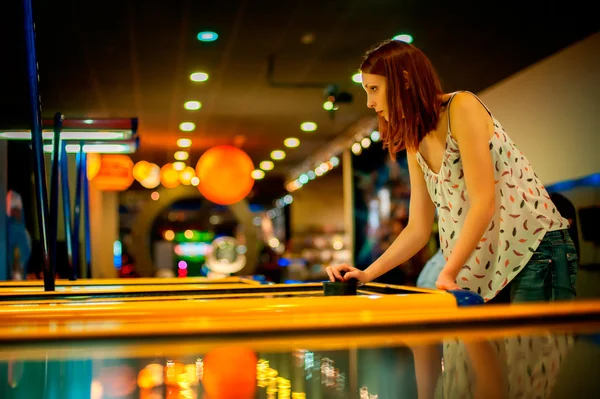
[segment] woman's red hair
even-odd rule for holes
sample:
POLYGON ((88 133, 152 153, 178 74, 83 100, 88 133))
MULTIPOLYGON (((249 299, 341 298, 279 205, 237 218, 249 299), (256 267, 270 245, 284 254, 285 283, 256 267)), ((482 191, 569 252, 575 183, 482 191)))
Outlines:
POLYGON ((441 97, 443 93, 439 79, 430 61, 424 53, 413 45, 397 40, 386 40, 367 52, 360 68, 361 72, 383 76, 387 81, 387 89, 388 121, 379 116, 379 128, 384 148, 388 148, 391 158, 395 159, 396 153, 406 148, 415 152, 423 138, 431 131, 435 130, 438 122, 442 102, 441 97))

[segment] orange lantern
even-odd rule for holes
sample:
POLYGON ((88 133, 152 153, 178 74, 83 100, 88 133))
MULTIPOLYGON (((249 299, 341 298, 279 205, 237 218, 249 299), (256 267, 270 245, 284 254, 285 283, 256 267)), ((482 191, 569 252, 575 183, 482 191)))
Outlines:
POLYGON ((124 191, 130 187, 134 180, 132 171, 133 167, 133 161, 126 155, 106 154, 101 156, 99 169, 92 181, 96 188, 103 191, 124 191))
POLYGON ((224 205, 229 205, 240 201, 246 197, 250 192, 254 184, 254 180, 251 176, 254 167, 251 159, 245 152, 238 148, 231 146, 219 146, 211 149, 204 153, 198 162, 196 169, 196 174, 199 179, 198 189, 205 198, 217 204, 224 205))
POLYGON ((180 185, 179 172, 174 169, 172 164, 168 163, 163 166, 160 171, 160 180, 163 186, 167 188, 174 188, 180 185))
POLYGON ((184 185, 190 185, 191 183, 192 178, 195 177, 195 171, 192 167, 188 166, 181 171, 179 175, 180 179, 180 182, 184 185))
MULTIPOLYGON (((157 187, 160 183, 160 170, 159 166, 153 163, 149 163, 149 167, 148 174, 143 180, 139 180, 140 184, 144 187, 149 189, 153 189, 157 187)), ((134 169, 135 171, 135 166, 134 169)))
POLYGON ((144 180, 150 175, 151 171, 151 164, 148 162, 143 160, 138 162, 134 165, 132 172, 134 177, 138 182, 140 182, 144 180))
POLYGON ((210 398, 221 399, 250 399, 255 398, 257 382, 256 377, 257 371, 257 358, 255 353, 249 349, 240 347, 221 347, 210 351, 203 359, 203 373, 202 382, 204 390, 210 398))
POLYGON ((86 153, 87 171, 87 177, 90 181, 94 179, 94 178, 98 173, 100 169, 101 159, 101 155, 96 153, 88 153, 87 155, 86 153))

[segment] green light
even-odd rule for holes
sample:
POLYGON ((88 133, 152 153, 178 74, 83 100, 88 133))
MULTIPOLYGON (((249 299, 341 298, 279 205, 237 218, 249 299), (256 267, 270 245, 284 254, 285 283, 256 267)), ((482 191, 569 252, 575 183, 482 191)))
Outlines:
POLYGON ((362 73, 359 72, 359 73, 354 74, 352 77, 352 81, 355 83, 362 83, 362 73))
POLYGON ((212 42, 217 40, 218 38, 218 34, 214 32, 208 31, 204 31, 206 32, 202 32, 198 33, 197 37, 199 41, 206 42, 212 42))
POLYGON ((329 101, 327 101, 323 103, 323 108, 328 111, 332 110, 334 107, 334 106, 333 102, 329 101))
POLYGON ((209 231, 205 231, 191 230, 192 233, 191 238, 187 238, 184 231, 175 233, 174 241, 179 242, 200 242, 211 243, 214 239, 214 233, 209 231))
POLYGON ((401 34, 394 37, 393 40, 402 41, 409 44, 413 42, 413 38, 411 35, 407 34, 401 34))

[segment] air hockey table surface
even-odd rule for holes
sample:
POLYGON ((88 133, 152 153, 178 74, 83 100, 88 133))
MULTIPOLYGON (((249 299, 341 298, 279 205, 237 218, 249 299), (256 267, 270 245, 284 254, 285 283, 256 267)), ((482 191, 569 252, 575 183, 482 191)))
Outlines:
MULTIPOLYGON (((44 291, 38 287, 33 290, 27 287, 0 288, 0 305, 12 305, 27 302, 38 304, 56 304, 68 302, 87 303, 111 301, 127 302, 132 301, 140 302, 210 300, 265 298, 308 298, 321 297, 325 294, 324 287, 328 282, 292 284, 263 284, 247 278, 237 280, 219 280, 173 284, 129 284, 125 285, 107 284, 58 286, 56 291, 44 291)), ((374 283, 356 286, 356 296, 367 297, 393 296, 404 302, 418 300, 425 304, 432 302, 444 306, 457 303, 454 296, 445 292, 413 287, 374 283)))
POLYGON ((325 296, 322 282, 305 284, 263 285, 218 285, 199 288, 189 287, 171 291, 152 287, 131 287, 125 292, 121 290, 95 290, 76 293, 46 292, 20 292, 4 293, 0 298, 0 340, 9 339, 18 330, 22 340, 61 337, 75 338, 85 332, 102 336, 119 335, 129 329, 138 330, 140 334, 145 334, 139 326, 155 323, 168 329, 172 320, 181 324, 180 330, 202 334, 230 331, 244 332, 259 331, 269 322, 274 329, 287 330, 309 326, 312 319, 313 326, 339 328, 357 322, 361 324, 380 323, 400 317, 404 318, 439 311, 455 312, 459 305, 456 296, 447 292, 373 283, 359 286, 356 295, 346 296, 325 296), (114 322, 121 327, 113 330, 114 322), (61 334, 55 334, 61 328, 61 334))

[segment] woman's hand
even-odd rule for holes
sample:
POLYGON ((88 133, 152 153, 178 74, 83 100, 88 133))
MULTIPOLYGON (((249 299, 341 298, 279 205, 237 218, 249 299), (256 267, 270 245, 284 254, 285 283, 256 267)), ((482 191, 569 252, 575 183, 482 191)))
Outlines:
POLYGON ((436 288, 440 290, 462 290, 456 283, 456 276, 453 275, 444 270, 443 269, 441 273, 440 273, 436 282, 436 288))
POLYGON ((367 274, 363 271, 347 264, 339 264, 341 265, 330 266, 325 269, 327 273, 331 282, 340 281, 347 281, 353 278, 357 280, 361 283, 368 283, 370 280, 367 274))

